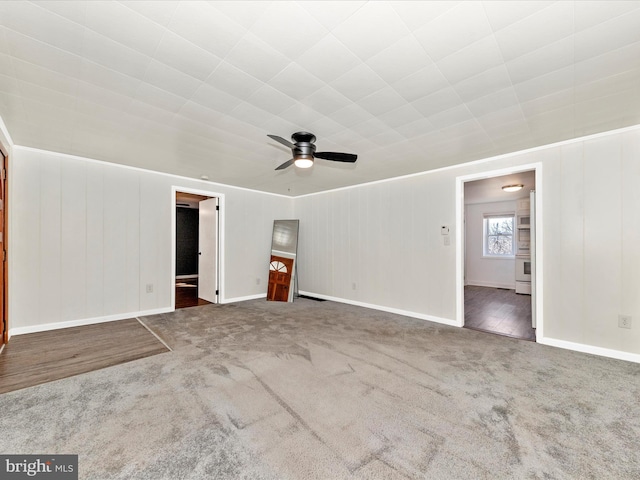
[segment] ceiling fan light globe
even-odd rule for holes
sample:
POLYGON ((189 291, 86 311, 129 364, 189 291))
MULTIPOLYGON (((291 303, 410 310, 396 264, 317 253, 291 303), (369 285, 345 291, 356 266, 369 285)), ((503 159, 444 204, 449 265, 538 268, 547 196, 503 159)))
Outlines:
POLYGON ((313 157, 309 156, 300 156, 295 159, 294 163, 296 167, 301 168, 309 168, 313 166, 313 157))

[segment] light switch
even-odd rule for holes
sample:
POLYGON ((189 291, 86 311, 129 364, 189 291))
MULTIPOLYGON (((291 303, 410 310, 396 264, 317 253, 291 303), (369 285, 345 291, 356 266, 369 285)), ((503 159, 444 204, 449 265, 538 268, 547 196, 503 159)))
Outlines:
POLYGON ((441 226, 441 235, 449 235, 449 226, 443 225, 445 226, 441 226))

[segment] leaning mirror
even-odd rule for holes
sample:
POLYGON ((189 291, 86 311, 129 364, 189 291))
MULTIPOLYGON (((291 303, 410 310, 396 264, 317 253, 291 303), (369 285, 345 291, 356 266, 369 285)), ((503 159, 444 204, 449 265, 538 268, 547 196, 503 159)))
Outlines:
POLYGON ((273 227, 270 262, 269 267, 269 279, 267 297, 267 301, 293 302, 298 237, 299 220, 275 220, 273 227))

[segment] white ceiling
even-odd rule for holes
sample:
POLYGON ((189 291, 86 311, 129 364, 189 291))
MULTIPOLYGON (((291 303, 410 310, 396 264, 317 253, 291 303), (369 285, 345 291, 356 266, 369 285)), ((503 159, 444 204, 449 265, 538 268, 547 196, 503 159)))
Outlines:
POLYGON ((16 144, 56 151, 171 173, 270 192, 297 195, 418 172, 640 123, 640 1, 467 1, 463 2, 307 1, 302 2, 70 1, 1 1, 0 6, 0 114, 16 144), (318 160, 310 172, 290 169, 275 172, 274 168, 291 157, 289 150, 265 136, 272 133, 286 138, 302 129, 316 134, 318 150, 358 153, 356 165, 318 160))
POLYGON ((465 182, 464 187, 464 204, 485 203, 489 202, 512 201, 525 197, 528 197, 531 191, 535 189, 535 171, 531 170, 507 175, 472 181, 465 182), (506 192, 502 190, 502 186, 519 184, 524 185, 522 189, 516 192, 506 192))

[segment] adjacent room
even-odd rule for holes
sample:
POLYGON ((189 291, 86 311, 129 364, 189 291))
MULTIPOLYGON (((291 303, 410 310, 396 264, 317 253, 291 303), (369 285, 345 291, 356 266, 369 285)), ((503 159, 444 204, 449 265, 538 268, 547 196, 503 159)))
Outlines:
POLYGON ((22 1, 0 1, 0 243, 3 248, 0 299, 0 478, 34 461, 59 469, 70 479, 390 479, 639 478, 640 315, 640 1, 22 1))

